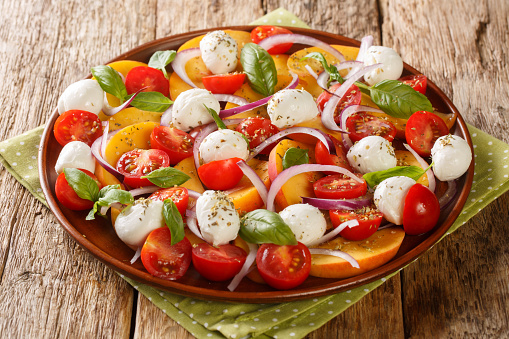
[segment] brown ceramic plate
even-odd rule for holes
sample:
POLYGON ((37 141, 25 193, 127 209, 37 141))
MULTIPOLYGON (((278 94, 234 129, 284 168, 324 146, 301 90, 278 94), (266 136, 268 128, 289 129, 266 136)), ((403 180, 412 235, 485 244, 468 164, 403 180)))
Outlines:
MULTIPOLYGON (((439 240, 450 227, 458 216, 466 200, 472 184, 474 169, 472 164, 468 171, 459 181, 460 190, 449 208, 442 213, 437 226, 432 231, 420 236, 406 236, 400 249, 395 258, 386 264, 373 270, 351 278, 341 280, 310 277, 300 286, 288 291, 277 291, 267 286, 252 282, 245 278, 234 293, 227 290, 228 282, 217 283, 205 280, 192 268, 179 281, 167 281, 149 275, 139 260, 134 265, 129 264, 134 252, 117 237, 110 222, 102 218, 98 218, 94 221, 85 221, 86 212, 77 212, 69 210, 59 204, 55 196, 54 185, 57 177, 54 168, 61 147, 56 141, 52 132, 54 123, 58 116, 56 109, 47 124, 41 143, 39 161, 39 172, 44 193, 51 209, 65 230, 79 243, 105 264, 124 275, 157 288, 183 295, 206 299, 255 303, 282 302, 331 294, 354 288, 383 277, 402 268, 421 255, 439 240)), ((210 29, 181 34, 153 41, 138 47, 116 58, 110 62, 127 59, 147 62, 154 52, 160 50, 176 50, 186 41, 215 29, 210 29)), ((456 113, 458 117, 452 132, 466 139, 472 149, 472 143, 465 123, 452 103, 436 85, 430 81, 428 83, 427 96, 438 111, 456 113)), ((359 42, 339 35, 307 29, 291 28, 293 32, 308 35, 319 39, 327 43, 355 46, 360 46, 359 42)), ((421 73, 405 64, 404 75, 421 73)), ((253 26, 234 26, 227 29, 250 31, 253 26)))

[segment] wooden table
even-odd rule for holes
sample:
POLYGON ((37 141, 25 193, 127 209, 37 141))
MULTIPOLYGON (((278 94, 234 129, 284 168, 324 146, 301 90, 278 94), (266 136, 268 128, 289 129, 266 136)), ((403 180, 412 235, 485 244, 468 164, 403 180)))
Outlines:
MULTIPOLYGON (((147 41, 186 31, 225 25, 245 24, 279 7, 286 7, 314 28, 341 34, 358 39, 368 34, 374 35, 376 43, 395 48, 407 62, 426 74, 448 94, 468 122, 507 142, 509 126, 509 26, 509 2, 502 0, 435 1, 359 0, 276 1, 190 0, 184 3, 174 0, 45 1, 1 0, 0 7, 0 140, 7 139, 44 123, 56 105, 58 97, 65 87, 87 74, 90 68, 147 41)), ((191 335, 134 290, 116 274, 82 249, 61 228, 49 211, 2 168, 0 187, 1 220, 0 231, 0 337, 42 337, 185 338, 191 335)), ((509 194, 505 194, 417 261, 322 328, 310 334, 310 338, 361 337, 509 337, 509 246, 508 242, 509 194)))

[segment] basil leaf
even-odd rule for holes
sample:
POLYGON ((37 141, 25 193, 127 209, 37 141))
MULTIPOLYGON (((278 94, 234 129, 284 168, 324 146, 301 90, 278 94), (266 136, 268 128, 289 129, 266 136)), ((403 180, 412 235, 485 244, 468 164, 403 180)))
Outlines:
POLYGON ((337 81, 342 84, 345 81, 337 69, 333 64, 329 65, 325 57, 322 53, 318 52, 314 52, 307 54, 304 58, 300 59, 303 61, 308 59, 311 58, 318 60, 322 65, 324 69, 329 75, 330 77, 327 85, 329 86, 332 81, 337 81))
POLYGON ((396 80, 384 80, 370 87, 370 92, 371 98, 375 104, 387 114, 393 117, 407 119, 414 113, 418 111, 425 111, 432 112, 433 108, 432 105, 426 96, 416 91, 410 86, 396 80))
POLYGON ((296 245, 297 241, 291 229, 277 213, 262 209, 258 209, 247 213, 241 220, 241 224, 239 234, 243 240, 254 244, 271 243, 279 245, 296 245))
POLYGON ((134 202, 134 198, 130 192, 120 189, 120 185, 109 185, 102 188, 99 192, 99 198, 95 203, 92 210, 89 213, 86 218, 86 220, 91 220, 95 219, 94 214, 103 206, 109 206, 114 203, 120 203, 126 205, 132 204, 134 202))
POLYGON ((277 72, 274 61, 268 52, 254 43, 247 43, 242 49, 240 59, 244 72, 247 76, 250 87, 255 91, 265 96, 268 96, 274 94, 274 89, 277 83, 277 72))
POLYGON ((168 74, 166 70, 166 66, 173 61, 176 55, 176 51, 172 50, 167 50, 165 51, 156 51, 151 57, 148 63, 148 66, 154 68, 161 70, 166 78, 169 79, 169 78, 168 74))
POLYGON ((399 166, 386 170, 367 173, 362 176, 366 181, 368 185, 372 188, 379 184, 384 180, 391 177, 398 176, 404 176, 409 177, 417 181, 428 169, 423 170, 423 169, 417 166, 399 166))
POLYGON ((174 102, 159 92, 140 92, 136 96, 131 103, 131 106, 135 107, 141 110, 149 111, 154 112, 163 112, 167 110, 174 102))
POLYGON ((165 222, 169 229, 171 234, 171 246, 179 242, 183 239, 185 235, 184 228, 184 223, 182 217, 175 204, 171 199, 166 199, 163 203, 163 215, 165 222))
POLYGON ((93 76, 98 82, 101 88, 106 92, 118 98, 122 104, 124 102, 125 98, 128 94, 125 86, 119 73, 110 66, 100 65, 101 66, 92 67, 91 71, 93 76))
POLYGON ((99 188, 97 182, 81 170, 73 168, 64 168, 63 172, 67 181, 70 186, 76 193, 80 198, 88 200, 95 202, 98 198, 99 188))
POLYGON ((284 170, 293 166, 297 165, 308 164, 309 162, 309 158, 308 151, 307 149, 303 149, 292 147, 285 152, 285 153, 282 160, 283 170, 284 170))
POLYGON ((191 178, 188 175, 174 168, 170 167, 166 167, 155 170, 151 172, 147 175, 140 178, 146 178, 152 183, 160 187, 167 188, 177 186, 183 184, 191 178))
POLYGON ((225 124, 214 109, 210 108, 204 104, 203 104, 204 106, 207 110, 214 120, 219 129, 227 129, 226 125, 225 124))

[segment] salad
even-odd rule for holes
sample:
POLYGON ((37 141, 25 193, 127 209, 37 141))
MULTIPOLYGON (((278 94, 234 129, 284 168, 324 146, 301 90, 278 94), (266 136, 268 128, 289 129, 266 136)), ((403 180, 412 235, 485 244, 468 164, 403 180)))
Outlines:
POLYGON ((241 31, 215 31, 188 41, 176 51, 159 51, 152 56, 148 64, 125 60, 92 68, 93 78, 74 83, 63 92, 58 103, 59 116, 54 125, 54 137, 63 146, 55 167, 58 177, 54 186, 57 199, 65 208, 88 211, 87 221, 101 216, 110 219, 118 237, 136 252, 131 263, 140 259, 149 273, 162 279, 175 280, 184 276, 191 265, 206 279, 213 281, 231 281, 228 287, 232 292, 245 277, 278 289, 291 289, 303 283, 309 275, 337 279, 358 275, 384 264, 395 256, 405 236, 426 233, 435 228, 442 209, 448 205, 456 193, 455 180, 464 174, 471 162, 471 151, 465 140, 448 132, 456 120, 454 115, 435 112, 426 95, 426 76, 419 75, 402 78, 403 64, 400 56, 390 48, 372 45, 372 37, 364 37, 360 48, 333 45, 274 26, 259 26, 250 33, 241 31), (436 198, 438 182, 446 182, 447 191, 436 198))

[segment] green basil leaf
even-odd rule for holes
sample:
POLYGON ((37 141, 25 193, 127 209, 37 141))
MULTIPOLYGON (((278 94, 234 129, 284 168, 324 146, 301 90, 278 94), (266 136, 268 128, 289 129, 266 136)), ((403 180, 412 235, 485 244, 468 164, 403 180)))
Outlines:
POLYGON ((64 168, 63 172, 67 181, 70 186, 76 193, 80 198, 88 200, 95 202, 98 198, 99 188, 97 182, 81 170, 73 168, 64 168))
POLYGON ((102 89, 106 92, 118 98, 122 104, 124 102, 125 98, 128 94, 125 86, 119 73, 110 66, 101 65, 92 68, 91 70, 92 74, 99 84, 102 89))
POLYGON ((253 90, 265 96, 268 96, 274 94, 274 89, 277 83, 277 72, 274 61, 268 52, 254 43, 247 43, 242 49, 240 59, 244 72, 247 76, 249 84, 253 90))
POLYGON ((426 96, 416 91, 410 86, 396 80, 384 80, 370 87, 370 92, 371 98, 375 104, 387 114, 396 118, 408 119, 412 114, 418 111, 425 111, 432 112, 433 108, 432 105, 426 96))
POLYGON ((225 124, 214 109, 210 108, 204 104, 203 104, 204 106, 207 110, 214 120, 219 129, 227 129, 226 125, 225 124))
POLYGON ((120 189, 120 185, 109 185, 104 187, 100 190, 98 195, 99 197, 95 203, 92 210, 89 213, 86 218, 86 220, 91 220, 95 219, 94 214, 103 206, 109 206, 114 203, 120 203, 126 205, 134 203, 134 199, 131 193, 127 191, 120 189))
POLYGON ((368 185, 372 188, 379 184, 384 180, 391 177, 398 176, 404 176, 409 177, 417 181, 426 171, 427 169, 423 170, 423 169, 417 166, 399 166, 386 170, 367 173, 362 176, 366 181, 368 185))
POLYGON ((164 51, 156 51, 151 57, 147 66, 161 70, 166 78, 169 79, 169 78, 168 74, 166 70, 166 66, 173 61, 176 55, 176 51, 172 50, 168 50, 164 51))
POLYGON ((292 147, 285 152, 285 153, 282 160, 283 170, 284 170, 293 166, 297 165, 308 164, 309 162, 309 158, 308 151, 307 149, 303 149, 292 147))
POLYGON ((131 106, 135 107, 141 110, 149 111, 154 112, 163 112, 167 110, 174 102, 159 92, 140 92, 136 96, 131 103, 131 106))
POLYGON ((177 186, 183 184, 191 178, 188 175, 174 168, 170 167, 166 167, 155 170, 151 172, 147 175, 140 178, 146 178, 152 183, 160 187, 167 188, 177 186))
POLYGON ((329 65, 325 57, 322 53, 318 52, 313 52, 308 54, 303 58, 301 59, 302 61, 311 58, 318 60, 322 65, 323 66, 325 71, 329 74, 330 77, 328 83, 329 86, 332 81, 337 81, 342 84, 345 81, 337 69, 333 64, 329 65))
POLYGON ((171 234, 171 246, 179 242, 183 239, 185 235, 184 228, 184 223, 182 217, 175 204, 171 199, 166 199, 163 203, 163 215, 165 222, 169 229, 171 234))
POLYGON ((297 241, 291 229, 277 213, 262 209, 258 209, 247 213, 241 220, 241 224, 239 234, 245 241, 256 244, 271 243, 279 245, 296 245, 297 241))

